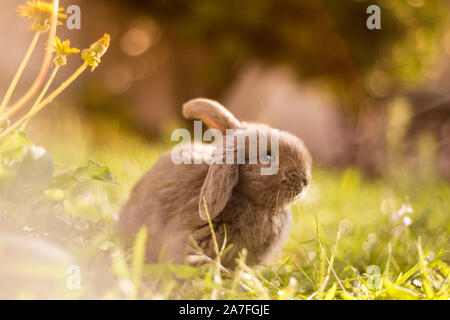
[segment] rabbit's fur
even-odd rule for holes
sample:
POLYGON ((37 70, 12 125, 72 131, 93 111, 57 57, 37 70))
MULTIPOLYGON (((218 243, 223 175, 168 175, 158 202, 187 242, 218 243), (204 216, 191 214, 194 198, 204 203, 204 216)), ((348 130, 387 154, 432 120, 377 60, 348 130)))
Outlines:
MULTIPOLYGON (((148 231, 147 260, 155 263, 162 255, 176 263, 183 263, 190 252, 187 247, 193 247, 191 236, 207 256, 215 258, 215 251, 205 209, 205 204, 211 218, 219 247, 221 247, 226 235, 227 245, 233 244, 232 250, 220 259, 224 266, 233 267, 238 254, 243 248, 247 248, 247 261, 253 263, 264 262, 278 248, 287 235, 291 222, 290 204, 304 192, 311 179, 310 171, 311 163, 310 155, 300 139, 285 132, 279 131, 279 171, 273 175, 261 175, 260 169, 263 164, 222 164, 204 161, 200 164, 173 164, 170 152, 163 154, 153 167, 143 177, 134 188, 119 217, 119 230, 132 235, 145 225, 148 231)), ((206 99, 194 99, 183 105, 183 113, 186 118, 203 120, 209 127, 218 129, 224 132, 226 128, 239 129, 273 130, 264 125, 241 122, 217 102, 206 99)), ((200 157, 204 160, 217 152, 209 144, 198 144, 195 152, 191 153, 192 158, 200 157)))

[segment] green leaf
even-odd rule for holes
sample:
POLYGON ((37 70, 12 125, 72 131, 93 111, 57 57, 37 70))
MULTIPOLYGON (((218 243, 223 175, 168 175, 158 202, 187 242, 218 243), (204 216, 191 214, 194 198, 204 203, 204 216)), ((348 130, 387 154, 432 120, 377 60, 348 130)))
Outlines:
POLYGON ((420 298, 420 295, 414 291, 400 286, 393 283, 389 280, 388 279, 384 279, 384 284, 386 288, 388 295, 392 298, 403 300, 416 300, 420 298))
POLYGON ((131 277, 136 287, 138 287, 142 276, 143 264, 144 266, 146 252, 147 236, 147 229, 144 225, 139 231, 136 236, 134 244, 131 268, 131 277))
POLYGON ((221 253, 221 256, 225 256, 229 251, 230 253, 230 250, 234 247, 233 244, 228 245, 221 253))
POLYGON ((336 294, 337 285, 335 282, 333 285, 328 291, 324 299, 325 300, 332 300, 334 299, 336 294))
POLYGON ((440 273, 445 277, 450 277, 450 267, 444 261, 440 260, 437 260, 430 264, 430 268, 439 270, 440 273))
POLYGON ((103 165, 98 163, 91 159, 90 158, 86 166, 76 168, 73 173, 74 176, 79 179, 87 179, 85 178, 99 180, 104 182, 108 182, 115 183, 115 177, 107 167, 103 165))
POLYGON ((76 178, 73 174, 71 170, 65 172, 54 177, 52 181, 52 188, 57 188, 61 189, 66 190, 75 186, 78 180, 76 178))
POLYGON ((168 267, 168 265, 164 263, 158 263, 160 264, 154 263, 156 264, 145 264, 143 267, 143 272, 142 277, 143 279, 148 280, 157 281, 161 279, 161 277, 166 277, 166 279, 169 272, 168 267))
POLYGON ((357 298, 349 294, 344 292, 340 292, 339 296, 344 300, 358 300, 357 298))
POLYGON ((8 196, 10 200, 14 200, 20 203, 25 200, 30 202, 33 197, 40 196, 49 185, 53 177, 54 165, 52 157, 48 154, 44 148, 32 145, 24 147, 24 154, 20 160, 16 160, 8 170, 12 173, 13 177, 8 187, 8 196))
POLYGON ((23 132, 19 131, 14 131, 9 134, 1 139, 0 140, 0 156, 3 158, 14 159, 18 159, 22 156, 23 152, 23 148, 27 145, 33 144, 32 143, 23 132))
POLYGON ((428 299, 432 299, 435 293, 430 283, 429 276, 427 270, 426 261, 423 252, 421 244, 421 239, 419 238, 418 244, 418 248, 420 265, 420 269, 422 276, 422 282, 425 294, 426 295, 428 299))
POLYGON ((200 269, 186 265, 179 265, 169 264, 168 266, 170 271, 173 272, 176 277, 181 279, 185 279, 194 277, 200 275, 200 269))
POLYGON ((400 276, 399 277, 395 282, 396 285, 401 285, 403 284, 412 276, 419 270, 420 266, 420 264, 417 264, 409 270, 404 274, 400 276))

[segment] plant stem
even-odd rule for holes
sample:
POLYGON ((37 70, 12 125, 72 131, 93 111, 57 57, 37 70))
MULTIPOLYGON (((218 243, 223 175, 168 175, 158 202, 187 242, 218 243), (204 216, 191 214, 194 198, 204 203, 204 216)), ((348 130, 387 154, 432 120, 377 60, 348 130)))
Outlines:
POLYGON ((30 45, 12 81, 2 101, 0 108, 0 114, 3 114, 8 103, 26 66, 29 60, 38 40, 40 33, 36 32, 34 35, 30 45))
MULTIPOLYGON (((40 71, 38 75, 32 85, 26 93, 13 105, 9 108, 5 114, 2 113, 6 110, 0 109, 0 127, 4 121, 8 119, 23 107, 26 103, 37 91, 43 83, 47 74, 48 70, 50 66, 53 52, 53 45, 56 35, 57 21, 59 4, 59 0, 52 0, 53 5, 52 16, 49 35, 48 38, 48 43, 49 45, 43 60, 40 71)), ((4 107, 6 109, 6 103, 4 107)))
POLYGON ((37 114, 41 110, 48 104, 74 81, 88 66, 85 62, 65 81, 46 98, 38 105, 34 107, 34 110, 30 110, 26 115, 21 118, 15 123, 0 134, 0 138, 2 138, 17 128, 37 114))
MULTIPOLYGON (((30 113, 34 111, 40 103, 43 98, 47 92, 55 77, 58 70, 59 70, 60 66, 58 65, 56 65, 46 84, 38 97, 32 107, 28 113, 30 113)), ((21 130, 23 131, 28 123, 30 119, 27 119, 22 125, 20 129, 21 130)))
POLYGON ((203 198, 204 205, 205 211, 210 229, 214 246, 214 248, 219 264, 220 262, 220 253, 216 237, 213 225, 210 217, 209 212, 207 207, 205 198, 203 198))

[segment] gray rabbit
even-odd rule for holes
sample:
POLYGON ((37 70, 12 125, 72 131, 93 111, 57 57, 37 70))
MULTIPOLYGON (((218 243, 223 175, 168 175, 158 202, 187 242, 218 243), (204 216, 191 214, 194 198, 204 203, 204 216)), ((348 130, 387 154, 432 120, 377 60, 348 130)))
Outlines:
MULTIPOLYGON (((183 105, 183 115, 189 119, 200 119, 210 127, 226 134, 226 129, 235 129, 236 135, 248 133, 248 131, 267 132, 270 138, 276 133, 278 138, 278 153, 268 147, 267 154, 269 158, 276 156, 279 168, 275 174, 261 174, 262 168, 268 166, 267 162, 249 162, 250 153, 247 145, 245 149, 246 163, 222 161, 227 152, 238 152, 236 145, 225 144, 224 150, 214 150, 211 144, 197 144, 194 152, 188 153, 192 159, 201 160, 190 164, 175 164, 171 157, 172 152, 164 153, 156 163, 135 186, 128 201, 124 206, 119 218, 119 230, 127 234, 135 234, 144 224, 148 231, 147 260, 156 263, 162 254, 175 263, 183 263, 190 252, 188 247, 193 247, 192 240, 196 242, 207 256, 211 258, 215 257, 214 245, 207 217, 207 211, 211 219, 219 246, 221 246, 226 236, 227 245, 233 244, 232 249, 220 259, 224 266, 233 268, 238 254, 243 248, 247 248, 247 262, 254 263, 265 262, 279 249, 289 230, 292 219, 290 205, 303 194, 311 180, 311 157, 301 140, 286 132, 276 130, 264 125, 239 121, 226 109, 216 101, 201 98, 191 100, 183 105)), ((193 149, 189 147, 180 151, 182 153, 193 149)))

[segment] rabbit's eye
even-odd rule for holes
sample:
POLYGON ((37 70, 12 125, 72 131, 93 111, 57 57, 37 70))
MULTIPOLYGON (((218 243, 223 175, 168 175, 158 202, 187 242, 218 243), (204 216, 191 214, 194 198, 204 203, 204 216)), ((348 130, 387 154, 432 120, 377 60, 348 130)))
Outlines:
POLYGON ((267 154, 263 155, 260 155, 261 159, 261 162, 265 164, 275 162, 275 155, 270 152, 272 151, 267 151, 267 154))

